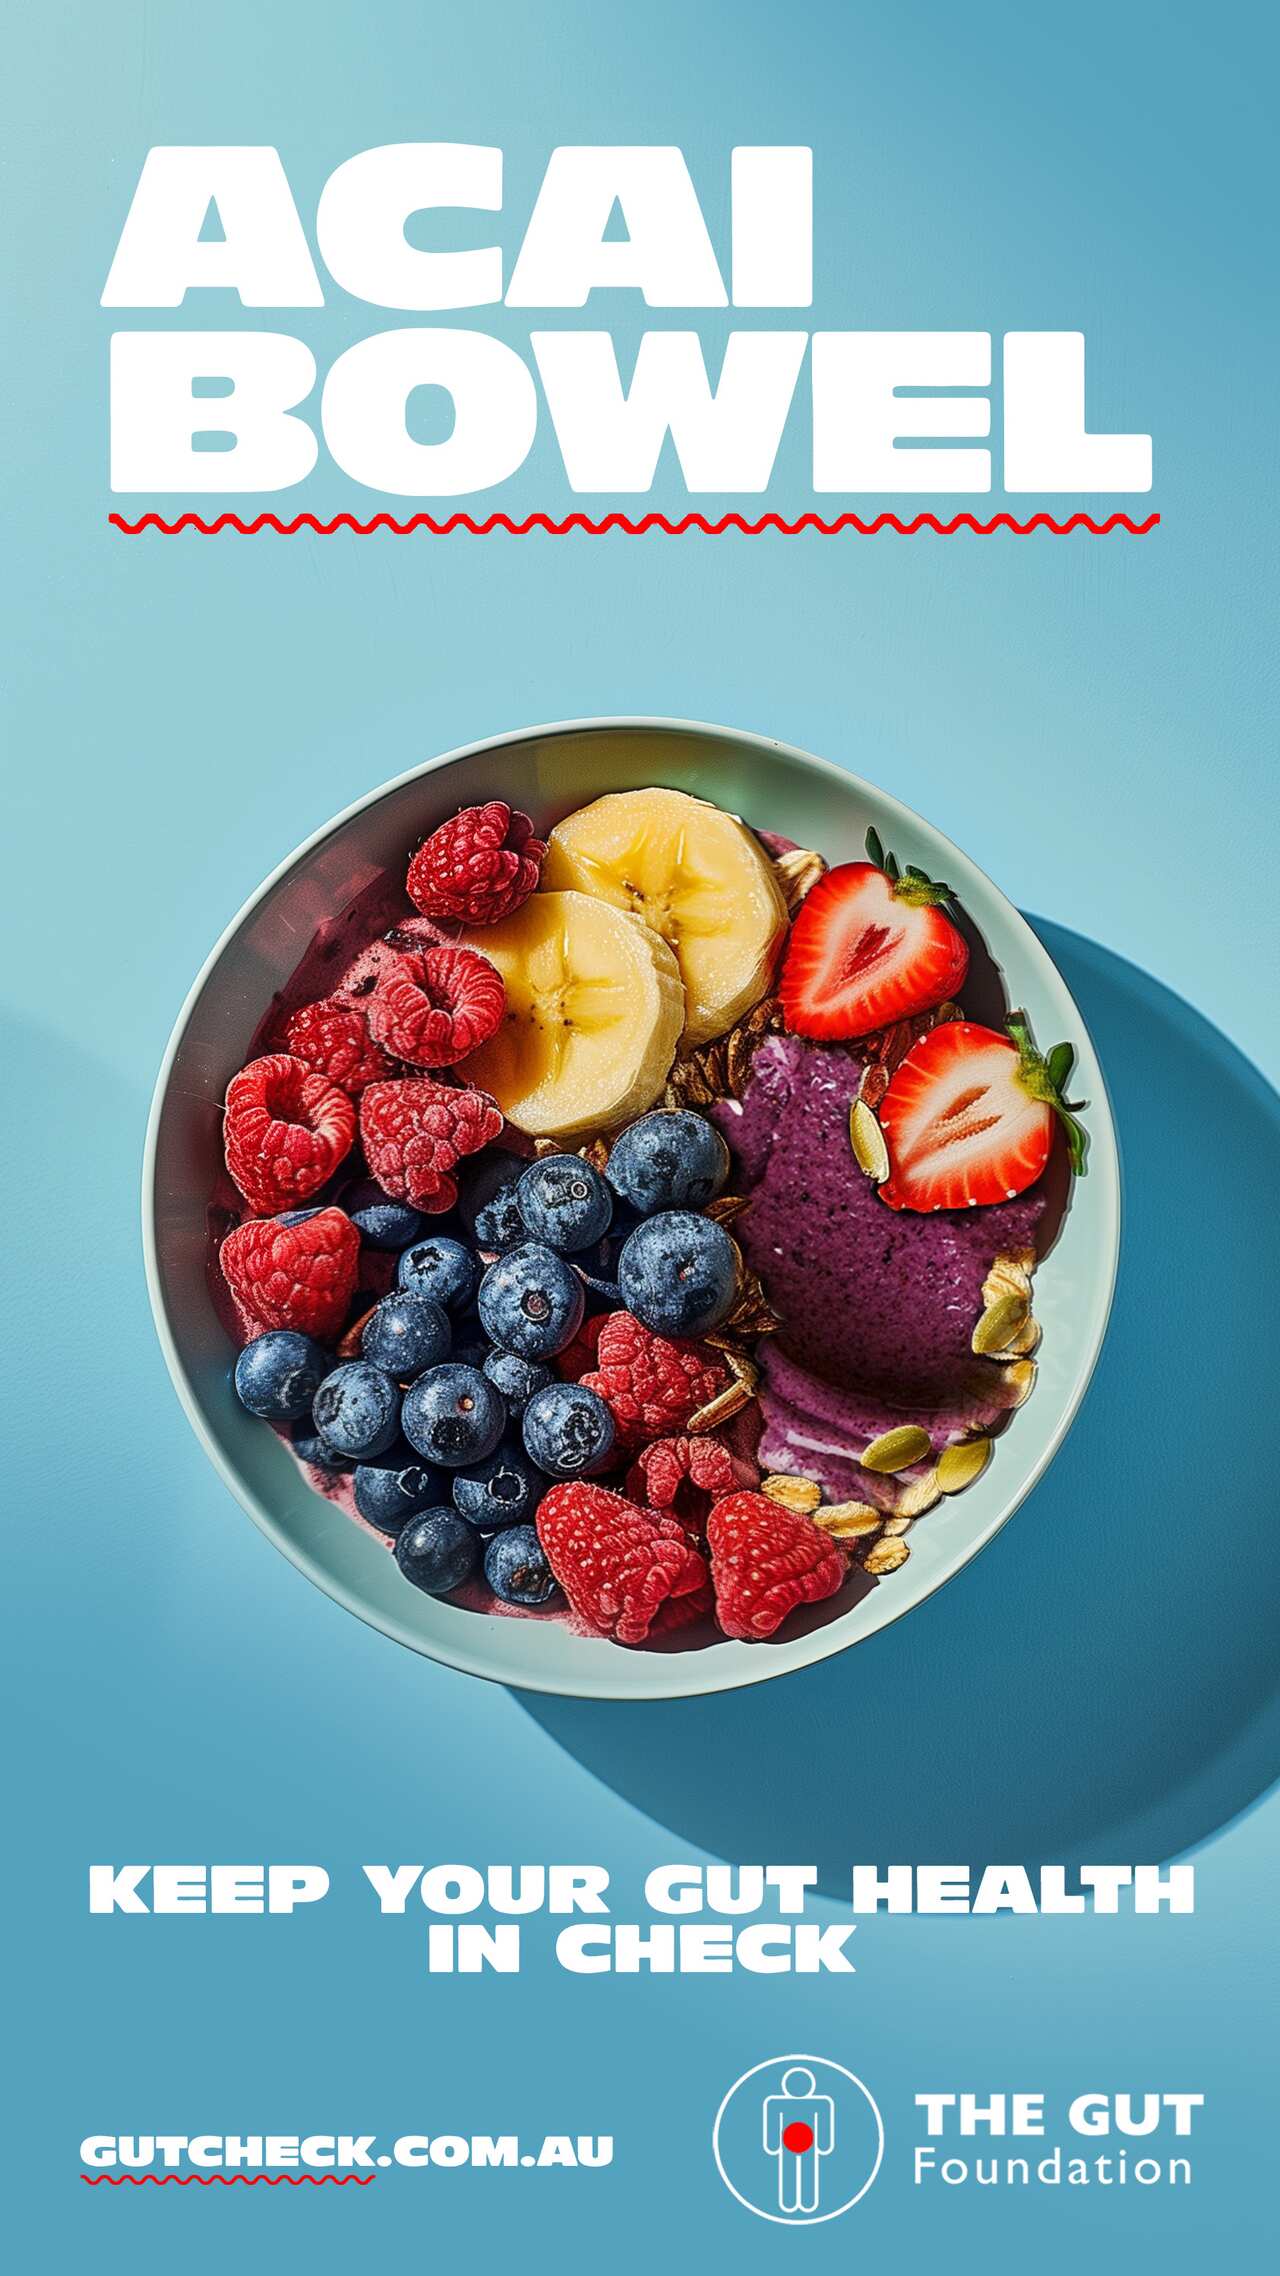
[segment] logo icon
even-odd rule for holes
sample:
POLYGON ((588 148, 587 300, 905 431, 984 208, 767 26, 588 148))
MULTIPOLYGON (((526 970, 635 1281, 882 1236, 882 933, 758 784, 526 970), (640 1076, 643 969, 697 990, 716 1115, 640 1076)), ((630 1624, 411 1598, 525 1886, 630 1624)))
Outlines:
POLYGON ((796 2054, 769 2059, 752 2067, 730 2087, 717 2112, 711 2140, 717 2168, 732 2196, 758 2217, 784 2225, 811 2225, 838 2217, 858 2202, 876 2177, 883 2155, 884 2131, 879 2109, 864 2083, 843 2066, 824 2057, 796 2054))

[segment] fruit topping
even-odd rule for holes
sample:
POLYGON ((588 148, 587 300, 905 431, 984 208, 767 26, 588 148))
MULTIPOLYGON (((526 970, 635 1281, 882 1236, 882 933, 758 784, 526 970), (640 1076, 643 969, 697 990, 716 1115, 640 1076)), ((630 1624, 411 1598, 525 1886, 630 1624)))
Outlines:
POLYGON ((618 1260, 618 1283, 625 1307, 657 1333, 684 1337, 701 1335, 720 1324, 733 1309, 743 1265, 736 1243, 723 1227, 708 1218, 686 1211, 669 1211, 645 1220, 627 1237, 618 1260))
POLYGON ((392 1074, 393 1068, 371 1033, 363 1006, 335 996, 301 1006, 288 1017, 283 1030, 283 1048, 352 1096, 358 1096, 369 1083, 392 1074))
POLYGON ((660 1514, 674 1517, 694 1533, 703 1531, 712 1506, 736 1491, 755 1483, 755 1467, 736 1456, 719 1440, 710 1434, 695 1436, 669 1436, 656 1440, 643 1449, 628 1473, 625 1486, 631 1498, 660 1514))
POLYGON ((400 1288, 387 1295, 368 1316, 361 1333, 361 1355, 390 1373, 399 1383, 406 1383, 448 1358, 451 1342, 450 1326, 443 1308, 429 1297, 400 1288))
POLYGON ((496 1151, 468 1167, 461 1181, 459 1209, 466 1229, 481 1249, 498 1253, 522 1243, 528 1237, 516 1200, 516 1187, 526 1165, 523 1160, 505 1152, 496 1151))
POLYGON ((451 1067, 490 1038, 502 1023, 506 996, 502 978, 488 958, 467 947, 437 946, 420 953, 402 952, 387 962, 366 1008, 370 1032, 387 1051, 412 1065, 430 1068, 451 1067))
POLYGON ((505 1254, 489 1267, 480 1284, 477 1305, 482 1329, 494 1344, 534 1362, 548 1359, 571 1342, 582 1320, 585 1301, 582 1281, 571 1265, 544 1244, 529 1242, 505 1254))
POLYGON ((842 1584, 848 1568, 841 1550, 808 1517, 796 1515, 762 1493, 749 1491, 732 1494, 713 1508, 707 1528, 717 1620, 726 1634, 748 1643, 769 1637, 798 1605, 818 1603, 834 1594, 842 1584))
POLYGON ((275 1054, 255 1059, 233 1078, 225 1098, 224 1139, 227 1167, 237 1187, 255 1212, 265 1214, 307 1199, 324 1184, 349 1151, 355 1138, 355 1110, 347 1094, 296 1056, 275 1054))
POLYGON ((567 817, 551 832, 544 874, 547 889, 575 889, 635 915, 670 944, 678 963, 685 997, 684 1042, 689 1048, 726 1032, 769 990, 786 927, 786 903, 769 856, 741 821, 717 807, 671 788, 655 787, 604 796, 567 817))
POLYGON ((730 1158, 723 1136, 702 1116, 688 1109, 665 1109, 643 1115, 619 1135, 609 1153, 605 1175, 616 1193, 641 1214, 680 1209, 700 1210, 719 1193, 727 1178, 730 1158))
POLYGON ((794 1033, 822 1040, 844 1040, 865 1036, 939 1004, 960 988, 968 967, 968 946, 942 905, 952 898, 950 889, 911 865, 901 872, 893 856, 884 853, 875 831, 867 832, 868 861, 834 867, 812 887, 795 917, 782 969, 780 991, 788 1028, 794 1033))
POLYGON ((399 1569, 406 1579, 426 1593, 436 1596, 449 1595, 471 1577, 479 1562, 478 1534, 450 1508, 432 1508, 409 1519, 396 1538, 394 1552, 399 1569))
POLYGON ((552 1572, 580 1617, 623 1644, 643 1643, 666 1604, 706 1589, 706 1564, 675 1520, 655 1518, 620 1495, 585 1481, 577 1480, 553 1486, 539 1506, 537 1532, 552 1572))
POLYGON ((718 1359, 695 1343, 673 1341, 653 1332, 627 1310, 610 1313, 599 1325, 594 1367, 581 1377, 582 1384, 605 1400, 613 1416, 621 1446, 636 1449, 651 1439, 683 1431, 692 1416, 720 1393, 728 1383, 728 1372, 718 1359))
POLYGON ((364 1359, 336 1366, 316 1391, 312 1412, 316 1427, 333 1449, 358 1462, 372 1459, 392 1447, 399 1432, 400 1390, 390 1373, 364 1359))
POLYGON ((492 1093, 512 1124, 533 1136, 573 1136, 615 1126, 650 1107, 662 1091, 684 1020, 684 996, 675 958, 664 940, 640 920, 580 891, 540 892, 474 942, 496 964, 506 987, 507 1014, 501 1027, 466 1063, 466 1076, 492 1093))
POLYGON ((297 1420, 309 1413, 315 1395, 332 1364, 330 1355, 312 1337, 289 1330, 269 1330, 246 1345, 237 1358, 234 1374, 235 1391, 241 1403, 253 1416, 278 1424, 297 1420))
POLYGON ((403 1439, 373 1462, 359 1464, 354 1473, 354 1497, 356 1509, 366 1521, 388 1535, 395 1536, 412 1516, 446 1503, 450 1488, 442 1471, 422 1462, 403 1439))
POLYGON ((453 1473, 452 1496, 457 1513, 479 1531, 486 1533, 520 1522, 530 1521, 547 1486, 546 1475, 540 1474, 519 1444, 504 1438, 493 1452, 479 1462, 460 1468, 453 1473))
POLYGON ((460 1158, 478 1151, 500 1133, 503 1118, 491 1097, 474 1088, 462 1089, 420 1077, 372 1084, 360 1101, 360 1131, 368 1164, 379 1184, 396 1199, 406 1200, 431 1214, 451 1209, 458 1197, 453 1171, 460 1158))
POLYGON ((251 1219, 229 1234, 219 1249, 219 1264, 228 1287, 247 1319, 262 1328, 295 1330, 321 1338, 336 1335, 346 1317, 356 1285, 360 1242, 355 1225, 340 1209, 328 1208, 306 1213, 291 1223, 269 1218, 251 1219))
POLYGON ((1032 1043, 1025 1013, 1011 1014, 1006 1035, 968 1021, 948 1021, 915 1044, 893 1076, 879 1112, 892 1169, 879 1194, 891 1207, 919 1212, 994 1204, 1021 1194, 1041 1176, 1048 1161, 1056 1115, 1066 1130, 1071 1167, 1078 1175, 1084 1168, 1085 1134, 1062 1095, 1075 1056, 1065 1044, 1044 1058, 1032 1043))
POLYGON ((363 1239, 373 1247, 394 1252, 402 1250, 421 1235, 426 1223, 423 1214, 402 1201, 393 1200, 371 1179, 365 1179, 344 1196, 344 1206, 363 1239))
POLYGON ((530 1237, 562 1253, 581 1252, 600 1242, 609 1229, 614 1209, 610 1189, 598 1171, 576 1154, 552 1154, 532 1163, 523 1173, 517 1187, 517 1207, 530 1237))
POLYGON ((536 887, 547 847, 535 837, 529 817, 499 800, 464 809, 433 832, 415 854, 409 866, 406 883, 409 896, 423 916, 475 926, 491 925, 516 911, 536 887))
POLYGON ((553 1380, 551 1369, 545 1364, 531 1361, 517 1354, 498 1349, 489 1350, 481 1369, 498 1390, 505 1401, 508 1418, 512 1423, 518 1423, 533 1395, 553 1380))
POLYGON ((584 1382, 553 1381, 534 1393, 525 1407, 522 1422, 523 1444, 532 1461, 548 1476, 563 1478, 592 1475, 608 1467, 614 1453, 617 1431, 613 1411, 597 1391, 584 1382))
POLYGON ((397 1281, 401 1288, 429 1298, 450 1313, 465 1311, 475 1296, 479 1275, 478 1260, 471 1250, 459 1240, 445 1235, 431 1235, 415 1240, 401 1254, 397 1269, 397 1281))
POLYGON ((455 1361, 431 1368, 413 1383, 403 1398, 402 1423, 404 1433, 413 1449, 429 1462, 451 1470, 482 1461, 496 1449, 506 1427, 506 1411, 498 1390, 476 1367, 455 1361))
POLYGON ((528 1608, 542 1607, 556 1595, 558 1586, 533 1524, 522 1524, 498 1533, 484 1552, 484 1572, 486 1581, 501 1602, 528 1608))

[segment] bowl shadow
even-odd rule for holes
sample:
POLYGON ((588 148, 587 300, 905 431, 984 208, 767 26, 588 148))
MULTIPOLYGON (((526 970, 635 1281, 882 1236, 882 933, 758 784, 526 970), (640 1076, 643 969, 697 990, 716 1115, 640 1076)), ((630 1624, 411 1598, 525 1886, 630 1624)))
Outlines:
POLYGON ((1280 1668, 1274 1646, 1280 1563, 1275 1457, 1266 1422, 1275 1405, 1274 1291, 1280 1284, 1280 1099, 1239 1051, 1195 1011, 1137 967, 1055 924, 1034 924, 1080 1005, 1107 1073, 1125 1170, 1125 1226, 1116 1307, 1092 1385, 1067 1445, 995 1545, 910 1616, 846 1652, 778 1683, 686 1701, 608 1703, 514 1694, 550 1736, 609 1787, 691 1845, 729 1859, 816 1863, 825 1890, 845 1888, 849 1862, 1164 1860, 1198 1844, 1257 1799, 1280 1770, 1280 1668))

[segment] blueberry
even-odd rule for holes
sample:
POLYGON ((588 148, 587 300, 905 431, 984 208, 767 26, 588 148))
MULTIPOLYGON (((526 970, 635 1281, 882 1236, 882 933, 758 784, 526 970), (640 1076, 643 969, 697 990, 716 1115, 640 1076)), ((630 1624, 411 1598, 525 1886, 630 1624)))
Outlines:
POLYGON ((408 1521, 396 1539, 394 1553, 403 1577, 427 1593, 438 1596, 452 1592, 470 1577, 479 1562, 479 1546, 476 1534, 453 1510, 441 1506, 417 1514, 408 1521))
POLYGON ((517 1420, 534 1393, 552 1380, 551 1371, 546 1365, 526 1359, 517 1354, 501 1350, 491 1350, 483 1361, 483 1371, 503 1396, 509 1420, 517 1420))
POLYGON ((455 1508, 476 1530, 488 1532, 531 1518, 546 1488, 546 1478, 538 1473, 521 1447, 506 1439, 484 1460, 454 1472, 452 1492, 455 1508))
POLYGON ((275 1221, 279 1226, 290 1227, 321 1213, 321 1204, 284 1213, 278 1216, 275 1221))
POLYGON ((557 1593, 557 1585, 533 1525, 523 1524, 498 1534, 488 1545, 484 1558, 484 1575, 495 1595, 503 1602, 528 1607, 543 1606, 557 1593))
POLYGON ((498 1152, 484 1157, 463 1176, 459 1206, 464 1225, 480 1247, 501 1253, 525 1240, 525 1231, 516 1200, 515 1188, 526 1164, 510 1154, 498 1152))
POLYGON ((395 1251, 418 1239, 426 1222, 424 1215, 406 1203, 391 1198, 373 1180, 364 1180, 345 1199, 346 1212, 365 1240, 376 1248, 395 1251))
POLYGON ((449 1323, 441 1306, 428 1297, 402 1288, 386 1296, 368 1317, 361 1336, 362 1355, 403 1383, 447 1359, 452 1341, 449 1323))
POLYGON ((403 1402, 403 1429, 411 1445, 425 1459, 451 1469, 480 1462, 496 1448, 506 1426, 506 1408, 495 1386, 476 1368, 455 1362, 430 1369, 411 1386, 403 1402))
POLYGON ((366 1521, 389 1535, 397 1535, 405 1523, 427 1508, 444 1506, 449 1488, 441 1472, 422 1461, 402 1439, 375 1463, 360 1464, 355 1471, 354 1494, 357 1511, 366 1521))
POLYGON ((624 1305, 649 1328, 662 1335, 684 1337, 700 1335, 720 1323, 732 1309, 737 1290, 739 1263, 736 1245, 722 1227, 708 1219, 688 1212, 666 1212, 648 1219, 629 1236, 619 1257, 618 1278, 624 1305))
POLYGON ((400 1392, 395 1380, 383 1369, 364 1360, 341 1364, 328 1375, 314 1397, 313 1416, 317 1428, 335 1451, 359 1460, 368 1460, 391 1447, 399 1429, 400 1392))
POLYGON ((701 1209, 723 1187, 730 1165, 729 1149, 720 1133, 702 1116, 688 1109, 656 1110, 641 1116, 620 1135, 610 1151, 606 1175, 613 1189, 645 1215, 675 1209, 701 1209))
POLYGON ((465 1310, 474 1298, 479 1276, 479 1263, 473 1252, 457 1239, 440 1235, 431 1235, 413 1243, 401 1256, 397 1276, 400 1287, 430 1298, 452 1313, 465 1310))
POLYGON ((484 1331, 495 1345, 535 1361, 546 1360, 570 1343, 581 1322, 585 1303, 583 1285, 578 1273, 557 1254, 543 1245, 528 1242, 504 1255, 487 1270, 479 1288, 478 1309, 484 1331))
POLYGON ((235 1363, 234 1386, 242 1405, 253 1415, 276 1424, 294 1420, 306 1414, 326 1373, 332 1368, 332 1355, 311 1337, 292 1331, 274 1330, 261 1335, 243 1347, 235 1363))
POLYGON ((615 1426, 611 1411, 597 1393, 582 1384, 555 1381, 536 1393, 526 1407, 523 1420, 523 1438, 526 1451, 539 1468, 556 1479, 593 1475, 607 1467, 614 1450, 615 1426))
POLYGON ((293 1423, 290 1433, 290 1440, 294 1452, 300 1461, 335 1476, 350 1472, 354 1466, 350 1460, 328 1445, 308 1414, 293 1423))
POLYGON ((517 1207, 528 1234, 535 1240, 565 1254, 585 1249, 602 1240, 612 1220, 612 1197, 603 1177, 589 1164, 575 1154, 557 1154, 538 1159, 525 1170, 516 1188, 517 1207))

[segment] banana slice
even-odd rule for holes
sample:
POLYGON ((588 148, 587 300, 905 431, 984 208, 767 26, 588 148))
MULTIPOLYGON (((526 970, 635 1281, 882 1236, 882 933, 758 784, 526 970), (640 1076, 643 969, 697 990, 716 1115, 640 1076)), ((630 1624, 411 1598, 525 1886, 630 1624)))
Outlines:
POLYGON ((512 1124, 531 1135, 566 1137, 608 1129, 651 1107, 664 1086, 682 1027, 685 1000, 675 956, 665 942, 638 918, 575 890, 537 892, 509 917, 464 939, 499 968, 507 991, 506 1017, 495 1035, 459 1067, 464 1080, 490 1092, 512 1124))
POLYGON ((770 859, 736 817, 680 791, 660 787, 607 795, 567 817, 552 831, 542 879, 545 887, 577 889, 637 915, 670 944, 678 961, 687 1000, 683 1044, 689 1049, 726 1032, 769 991, 787 923, 786 905, 770 859))

